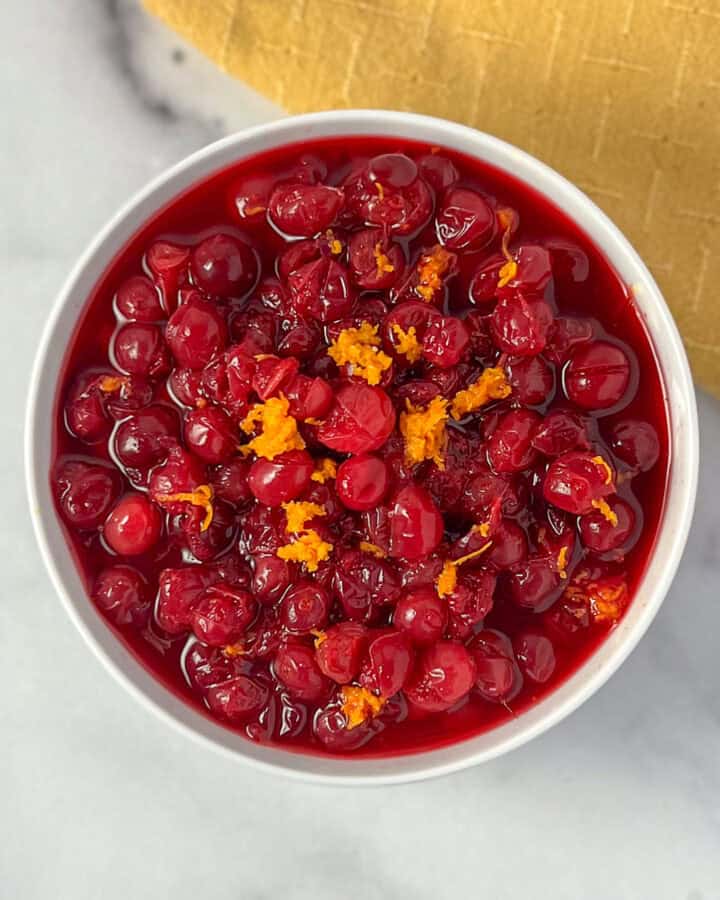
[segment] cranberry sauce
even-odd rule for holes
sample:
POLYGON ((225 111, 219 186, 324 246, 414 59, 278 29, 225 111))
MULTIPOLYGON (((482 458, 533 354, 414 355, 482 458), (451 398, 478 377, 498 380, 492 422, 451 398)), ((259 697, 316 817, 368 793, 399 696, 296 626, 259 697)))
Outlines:
POLYGON ((512 177, 453 152, 390 138, 343 138, 290 147, 240 162, 186 191, 148 222, 113 261, 92 294, 72 340, 56 398, 54 463, 50 476, 57 509, 92 601, 119 638, 169 689, 246 738, 302 752, 385 755, 425 750, 474 735, 514 717, 547 694, 583 663, 625 613, 652 550, 664 503, 669 451, 664 393, 652 347, 627 291, 589 239, 556 208, 512 177))

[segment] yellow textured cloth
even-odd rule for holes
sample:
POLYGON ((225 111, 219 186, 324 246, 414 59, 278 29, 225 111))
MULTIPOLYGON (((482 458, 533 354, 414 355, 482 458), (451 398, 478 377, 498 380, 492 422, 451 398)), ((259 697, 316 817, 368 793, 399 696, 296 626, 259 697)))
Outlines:
POLYGON ((144 0, 145 5, 224 68, 291 112, 348 107, 374 107, 417 111, 457 120, 502 137, 546 161, 587 192, 616 221, 638 248, 664 291, 681 330, 699 383, 720 395, 720 307, 716 300, 720 278, 720 0, 415 0, 144 0))

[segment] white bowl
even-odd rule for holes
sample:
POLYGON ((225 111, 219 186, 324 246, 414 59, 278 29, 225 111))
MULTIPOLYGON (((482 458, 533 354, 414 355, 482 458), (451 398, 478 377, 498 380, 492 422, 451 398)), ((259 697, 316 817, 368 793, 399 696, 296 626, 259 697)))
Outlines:
POLYGON ((686 542, 694 506, 698 465, 698 437, 695 398, 688 363, 677 329, 658 287, 638 255, 616 226, 579 190, 553 170, 513 146, 469 128, 443 120, 399 112, 365 110, 321 113, 289 118, 243 131, 204 148, 157 177, 115 215, 84 253, 58 296, 43 336, 31 379, 26 436, 26 471, 31 513, 40 549, 53 582, 69 614, 92 649, 123 686, 152 711, 206 745, 262 769, 317 782, 356 785, 406 782, 448 773, 485 761, 523 744, 561 720, 593 694, 621 664, 645 632, 668 591, 686 542), (393 135, 453 148, 505 170, 543 194, 573 219, 603 252, 632 292, 652 339, 662 373, 670 422, 671 458, 668 491, 659 536, 641 584, 625 617, 588 661, 550 695, 516 719, 479 736, 429 752, 383 759, 339 759, 294 753, 255 744, 213 722, 170 693, 126 651, 89 602, 54 511, 48 475, 51 464, 54 396, 65 351, 88 295, 112 258, 148 217, 191 184, 237 160, 280 145, 334 135, 393 135))

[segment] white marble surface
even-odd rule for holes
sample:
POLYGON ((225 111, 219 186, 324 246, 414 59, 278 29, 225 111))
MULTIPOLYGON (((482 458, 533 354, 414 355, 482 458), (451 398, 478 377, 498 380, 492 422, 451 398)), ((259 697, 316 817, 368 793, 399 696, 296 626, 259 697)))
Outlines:
POLYGON ((34 546, 21 478, 24 394, 32 355, 56 289, 87 240, 127 195, 163 167, 229 130, 279 114, 272 106, 222 75, 125 0, 26 0, 21 4, 7 2, 0 79, 3 119, 0 161, 3 188, 0 339, 5 385, 0 406, 2 488, 0 642, 0 900, 192 898, 320 898, 532 898, 536 900, 709 900, 720 897, 720 719, 718 645, 720 638, 720 404, 700 397, 703 457, 698 512, 687 553, 671 593, 647 637, 612 681, 571 718, 529 746, 481 768, 434 782, 390 790, 326 790, 255 774, 186 741, 134 703, 89 654, 55 598, 34 546))

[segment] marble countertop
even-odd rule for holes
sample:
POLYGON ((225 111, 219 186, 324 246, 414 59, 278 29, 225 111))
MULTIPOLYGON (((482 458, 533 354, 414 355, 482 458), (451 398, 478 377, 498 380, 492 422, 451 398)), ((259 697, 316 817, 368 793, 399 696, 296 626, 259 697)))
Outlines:
POLYGON ((390 790, 322 789, 257 774, 197 746, 152 717, 119 687, 88 652, 55 597, 33 541, 22 481, 22 420, 31 358, 58 286, 87 241, 125 198, 165 166, 227 132, 281 115, 278 109, 226 77, 141 12, 132 0, 23 0, 6 19, 0 83, 4 123, 0 159, 4 189, 0 240, 5 387, 0 411, 3 506, 0 531, 3 571, 0 611, 1 709, 0 766, 0 900, 192 898, 395 899, 475 896, 543 900, 713 900, 720 897, 720 702, 718 693, 720 625, 720 404, 701 395, 702 461, 698 509, 690 542, 672 591, 647 636, 616 676, 572 717, 533 743, 497 761, 449 778, 390 790))

